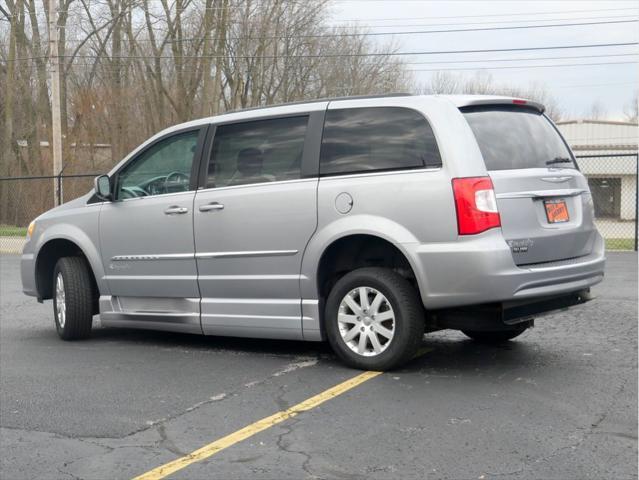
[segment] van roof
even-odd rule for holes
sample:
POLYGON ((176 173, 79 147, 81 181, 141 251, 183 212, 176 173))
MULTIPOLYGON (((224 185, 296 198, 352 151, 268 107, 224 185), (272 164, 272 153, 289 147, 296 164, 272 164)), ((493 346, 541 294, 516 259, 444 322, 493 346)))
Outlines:
POLYGON ((261 106, 252 107, 227 111, 223 115, 230 113, 245 112, 267 108, 291 106, 326 102, 348 100, 358 100, 382 98, 416 96, 410 93, 399 92, 397 93, 366 95, 358 95, 335 97, 329 97, 291 102, 261 106))
POLYGON ((310 110, 319 110, 325 108, 328 103, 339 101, 352 101, 388 98, 416 97, 429 98, 441 98, 449 101, 459 108, 472 106, 493 105, 510 105, 514 104, 531 107, 541 112, 545 110, 543 105, 532 100, 514 97, 493 95, 416 95, 409 93, 390 93, 392 94, 348 96, 315 99, 241 109, 228 111, 213 117, 208 117, 195 120, 170 127, 166 129, 162 133, 187 127, 200 125, 206 123, 231 120, 241 120, 246 112, 272 110, 273 115, 303 112, 310 110))

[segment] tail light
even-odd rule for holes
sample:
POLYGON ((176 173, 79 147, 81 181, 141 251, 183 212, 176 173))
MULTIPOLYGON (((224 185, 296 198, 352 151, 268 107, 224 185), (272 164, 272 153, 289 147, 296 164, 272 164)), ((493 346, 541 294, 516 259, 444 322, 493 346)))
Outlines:
POLYGON ((452 180, 453 191, 455 200, 459 235, 469 235, 481 233, 489 229, 501 226, 500 216, 497 207, 496 199, 492 182, 489 177, 470 177, 468 178, 456 178, 452 180))

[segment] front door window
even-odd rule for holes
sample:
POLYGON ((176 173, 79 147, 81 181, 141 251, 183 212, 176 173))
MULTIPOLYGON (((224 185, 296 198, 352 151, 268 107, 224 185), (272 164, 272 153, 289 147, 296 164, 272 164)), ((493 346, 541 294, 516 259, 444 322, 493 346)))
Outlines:
POLYGON ((142 197, 186 191, 190 189, 192 165, 197 145, 199 130, 174 135, 158 142, 145 151, 128 165, 118 174, 116 184, 116 199, 120 200, 128 198, 142 197))

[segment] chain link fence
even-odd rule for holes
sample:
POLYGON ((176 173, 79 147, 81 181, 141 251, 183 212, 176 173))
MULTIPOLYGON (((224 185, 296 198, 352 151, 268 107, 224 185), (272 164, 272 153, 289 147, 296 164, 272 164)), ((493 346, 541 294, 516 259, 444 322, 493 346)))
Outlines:
POLYGON ((69 201, 87 193, 93 186, 93 178, 99 174, 70 174, 57 176, 5 177, 0 178, 0 253, 21 253, 25 240, 27 225, 35 218, 42 213, 54 207, 56 203, 56 185, 60 185, 58 203, 69 201))
MULTIPOLYGON (((578 155, 577 158, 581 171, 586 175, 593 198, 597 227, 605 239, 607 250, 637 250, 637 172, 638 158, 637 153, 620 154, 578 155)), ((18 177, 0 178, 0 253, 20 253, 25 242, 26 228, 31 220, 55 206, 55 186, 57 182, 61 187, 61 200, 68 201, 87 193, 92 187, 93 179, 97 173, 54 176, 18 177)))
POLYGON ((611 250, 637 250, 637 183, 638 153, 631 153, 576 155, 577 161, 581 171, 587 177, 594 204, 596 223, 598 229, 606 241, 606 249, 611 250))

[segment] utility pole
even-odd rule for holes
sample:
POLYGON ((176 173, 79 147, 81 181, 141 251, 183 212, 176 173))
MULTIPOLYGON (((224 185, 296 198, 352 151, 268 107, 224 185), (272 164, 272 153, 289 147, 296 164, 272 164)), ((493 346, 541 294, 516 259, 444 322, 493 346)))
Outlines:
POLYGON ((49 0, 48 4, 49 14, 49 48, 52 102, 52 140, 51 151, 53 162, 54 188, 54 203, 56 206, 62 203, 63 194, 62 189, 62 184, 60 176, 62 169, 62 145, 61 122, 60 87, 60 68, 58 44, 59 33, 58 30, 58 0, 49 0))
POLYGON ((211 114, 216 116, 219 112, 219 107, 221 92, 221 73, 224 63, 222 57, 225 52, 226 30, 226 23, 228 19, 227 12, 229 9, 228 0, 223 0, 218 11, 218 18, 216 28, 216 34, 218 30, 219 32, 217 36, 217 44, 215 48, 215 72, 213 86, 212 99, 211 97, 212 107, 211 114))
POLYGON ((289 102, 289 70, 290 66, 289 61, 289 48, 288 25, 288 18, 284 18, 286 23, 284 29, 285 50, 284 59, 284 64, 283 95, 283 103, 289 102))

